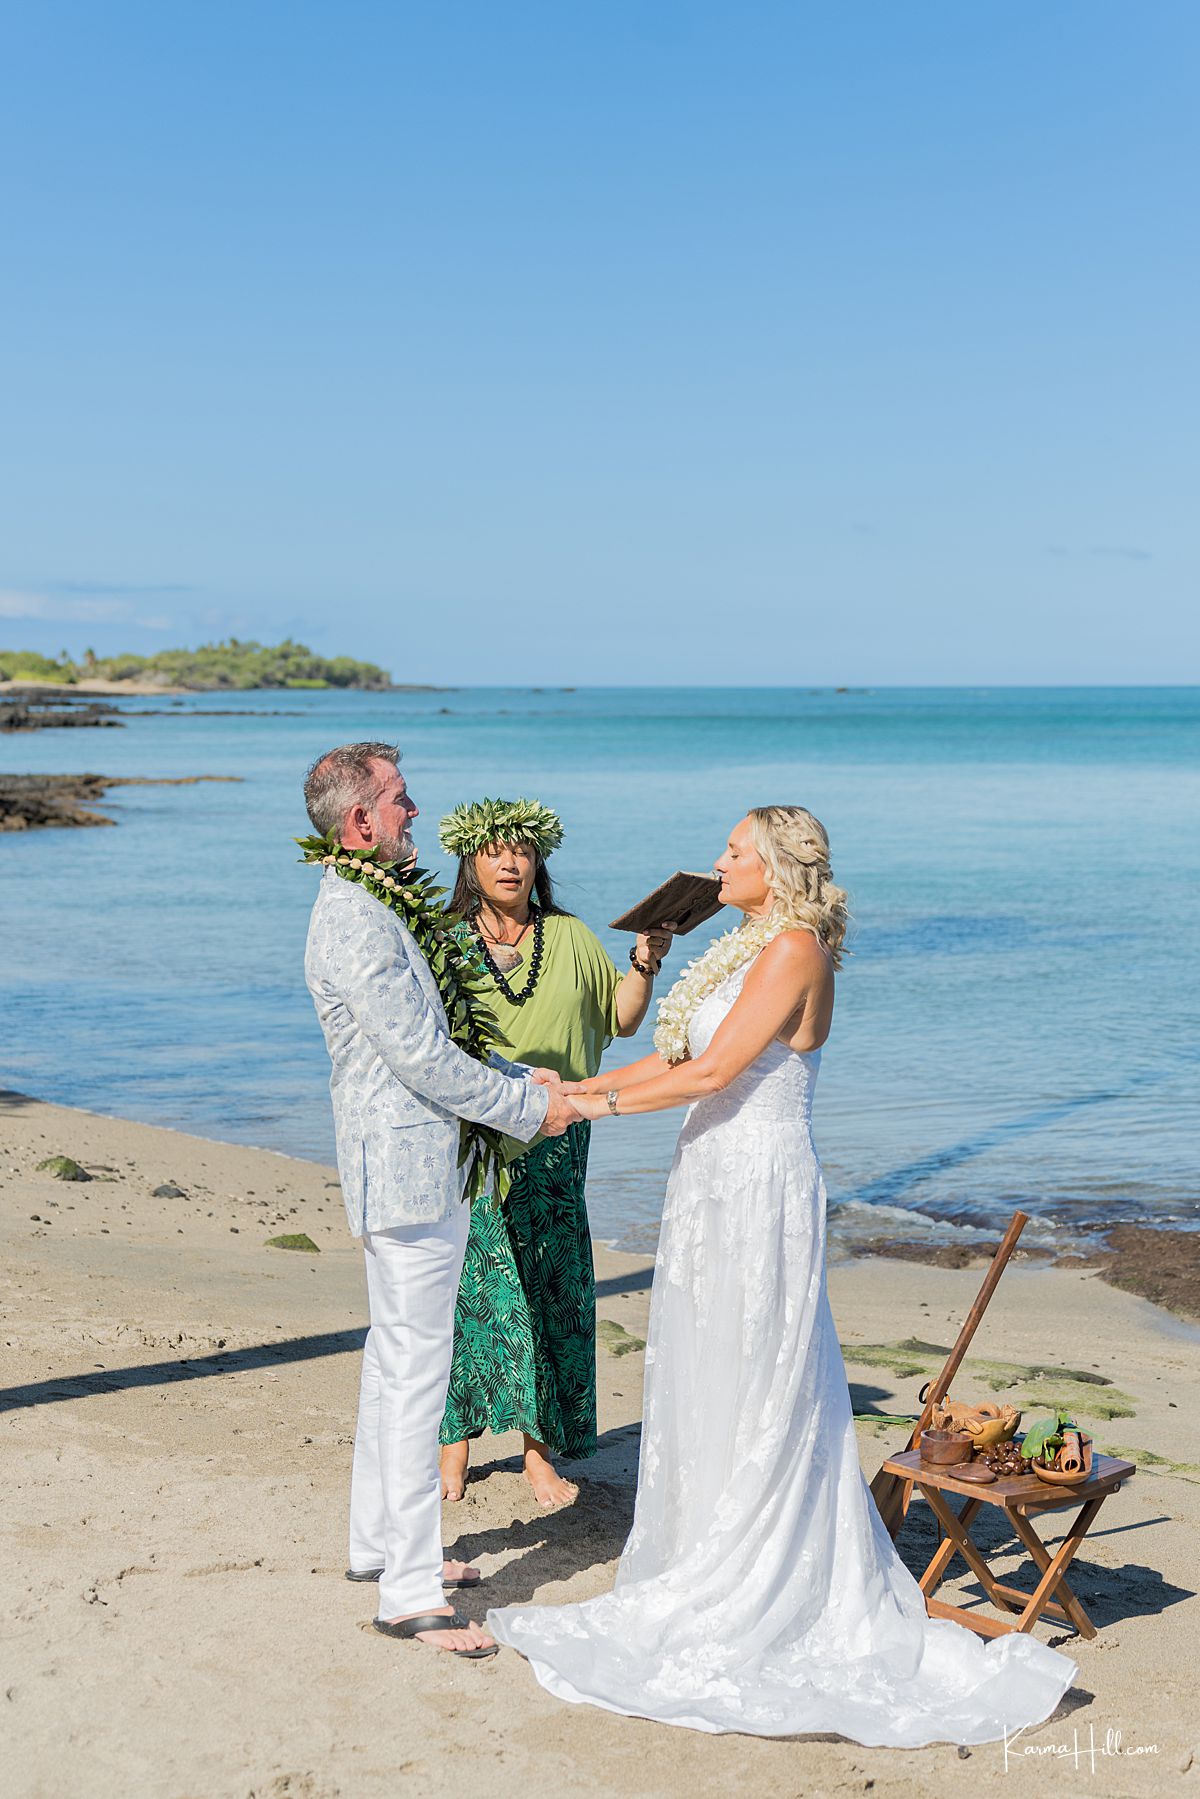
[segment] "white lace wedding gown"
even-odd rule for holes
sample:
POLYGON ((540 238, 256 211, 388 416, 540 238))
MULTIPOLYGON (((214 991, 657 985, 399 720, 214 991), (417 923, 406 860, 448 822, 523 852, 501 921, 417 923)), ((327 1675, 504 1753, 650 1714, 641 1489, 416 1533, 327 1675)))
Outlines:
MULTIPOLYGON (((693 1105, 685 1117, 668 1184, 651 1304, 639 1480, 634 1521, 611 1593, 578 1605, 509 1607, 487 1613, 494 1637, 527 1657, 540 1683, 558 1698, 701 1730, 778 1736, 833 1731, 868 1746, 987 1742, 1049 1717, 1078 1671, 1071 1660, 1024 1633, 986 1642, 956 1623, 929 1619, 917 1584, 898 1557, 861 1473, 846 1376, 825 1287, 825 1189, 810 1134, 811 1099, 820 1057, 773 1045, 723 1093, 693 1105)), ((708 996, 693 1017, 692 1054, 701 1054, 741 989, 744 967, 708 996)))

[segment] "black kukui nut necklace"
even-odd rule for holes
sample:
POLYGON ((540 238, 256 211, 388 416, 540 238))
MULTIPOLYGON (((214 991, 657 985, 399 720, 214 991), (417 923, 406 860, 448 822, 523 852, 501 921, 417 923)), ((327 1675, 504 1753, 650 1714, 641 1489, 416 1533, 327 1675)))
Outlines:
POLYGON ((540 908, 534 908, 533 931, 533 945, 526 984, 520 992, 515 992, 496 962, 486 941, 477 929, 484 959, 498 989, 510 1003, 518 1007, 523 1006, 533 993, 538 981, 543 957, 544 937, 544 917, 540 908))

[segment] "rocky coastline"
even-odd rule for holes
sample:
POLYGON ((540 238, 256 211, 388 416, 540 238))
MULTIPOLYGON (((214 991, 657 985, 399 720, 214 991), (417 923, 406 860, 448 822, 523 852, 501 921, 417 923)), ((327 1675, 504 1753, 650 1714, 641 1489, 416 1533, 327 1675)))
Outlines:
MULTIPOLYGON (((1029 1265, 1047 1264, 1097 1275, 1104 1283, 1149 1301, 1181 1317, 1200 1322, 1200 1232, 1162 1229, 1125 1222, 1112 1225, 1086 1251, 1057 1254, 1041 1246, 1018 1247, 1012 1260, 1029 1265)), ((950 1269, 984 1269, 1000 1243, 998 1238, 966 1244, 931 1244, 922 1240, 873 1239, 859 1245, 856 1254, 950 1269)))
POLYGON ((102 700, 53 689, 30 689, 14 692, 13 697, 0 701, 0 733, 7 734, 50 728, 88 727, 121 727, 124 721, 118 708, 102 700))
POLYGON ((84 827, 114 825, 117 821, 91 808, 102 802, 107 789, 120 786, 184 786, 210 782, 239 782, 242 777, 214 775, 161 778, 137 777, 111 777, 95 774, 13 774, 0 771, 0 833, 59 827, 84 827))

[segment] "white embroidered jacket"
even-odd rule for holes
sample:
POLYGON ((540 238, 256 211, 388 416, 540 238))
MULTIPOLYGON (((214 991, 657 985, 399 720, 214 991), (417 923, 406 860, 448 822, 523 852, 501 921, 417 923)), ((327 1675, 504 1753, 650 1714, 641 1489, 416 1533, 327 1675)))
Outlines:
POLYGON ((463 1178, 457 1165, 460 1117, 489 1125, 524 1142, 536 1136, 548 1107, 548 1093, 499 1057, 487 1068, 453 1044, 435 979, 405 924, 357 885, 327 870, 322 876, 309 925, 304 970, 329 1051, 338 1165, 349 1226, 353 1234, 444 1218, 461 1199, 463 1178))

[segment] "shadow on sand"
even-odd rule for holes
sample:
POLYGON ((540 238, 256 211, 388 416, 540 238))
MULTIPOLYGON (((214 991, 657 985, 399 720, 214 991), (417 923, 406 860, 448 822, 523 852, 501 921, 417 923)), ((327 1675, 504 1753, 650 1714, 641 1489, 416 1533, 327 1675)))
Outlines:
POLYGON ((121 1368, 109 1368, 72 1375, 67 1374, 0 1390, 0 1413, 111 1393, 201 1379, 313 1360, 321 1357, 361 1351, 367 1334, 364 1327, 258 1344, 239 1349, 121 1368))

